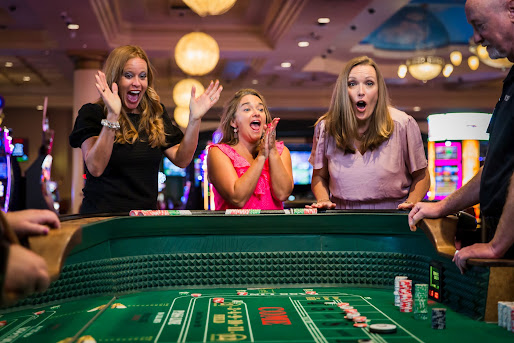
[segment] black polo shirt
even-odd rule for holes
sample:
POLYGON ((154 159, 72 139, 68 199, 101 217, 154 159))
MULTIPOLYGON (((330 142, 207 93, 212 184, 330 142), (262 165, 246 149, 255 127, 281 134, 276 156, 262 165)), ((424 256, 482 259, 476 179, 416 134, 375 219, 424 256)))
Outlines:
POLYGON ((505 79, 502 94, 495 108, 487 131, 490 135, 488 151, 482 173, 480 189, 480 203, 483 214, 487 217, 494 217, 499 218, 503 210, 511 177, 514 171, 514 66, 505 79))

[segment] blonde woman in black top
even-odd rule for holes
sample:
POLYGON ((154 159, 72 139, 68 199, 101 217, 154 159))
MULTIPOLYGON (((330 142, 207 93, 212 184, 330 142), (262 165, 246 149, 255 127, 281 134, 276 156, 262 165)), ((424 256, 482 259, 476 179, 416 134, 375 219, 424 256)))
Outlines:
POLYGON ((71 147, 81 147, 86 169, 86 183, 83 190, 84 198, 80 211, 82 213, 127 212, 133 209, 157 209, 157 178, 159 165, 163 155, 167 157, 178 167, 186 167, 190 162, 197 147, 200 121, 204 114, 218 101, 222 88, 218 81, 210 83, 204 93, 198 96, 193 88, 191 94, 189 122, 184 134, 173 124, 153 87, 153 70, 147 55, 140 47, 127 45, 119 47, 112 51, 105 64, 104 72, 99 71, 96 76, 96 86, 101 98, 94 104, 86 104, 80 110, 70 137, 71 147))

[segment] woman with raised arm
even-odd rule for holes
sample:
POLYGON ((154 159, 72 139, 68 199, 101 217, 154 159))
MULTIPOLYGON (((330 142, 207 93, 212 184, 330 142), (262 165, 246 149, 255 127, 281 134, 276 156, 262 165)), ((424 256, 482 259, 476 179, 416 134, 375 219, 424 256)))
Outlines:
POLYGON ((70 137, 71 147, 81 148, 86 168, 86 182, 83 190, 84 198, 79 213, 128 212, 133 209, 157 209, 157 180, 159 168, 163 155, 167 157, 178 167, 186 167, 190 162, 197 147, 200 121, 204 114, 218 101, 222 88, 217 81, 211 84, 198 98, 194 87, 191 93, 189 123, 184 133, 173 124, 153 87, 154 73, 146 53, 138 46, 127 45, 116 48, 110 54, 104 66, 104 72, 99 71, 96 77, 96 85, 100 98, 96 103, 83 105, 80 110, 70 137))

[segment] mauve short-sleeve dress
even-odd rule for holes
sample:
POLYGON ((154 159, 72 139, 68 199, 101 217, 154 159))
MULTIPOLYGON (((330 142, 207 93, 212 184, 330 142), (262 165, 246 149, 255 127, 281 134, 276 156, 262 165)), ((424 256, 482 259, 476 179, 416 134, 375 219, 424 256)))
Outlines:
POLYGON ((372 151, 367 151, 362 155, 357 149, 355 154, 346 154, 336 146, 335 140, 326 130, 324 120, 316 124, 311 155, 309 160, 314 169, 322 169, 326 164, 330 176, 329 181, 329 189, 332 202, 336 203, 336 209, 394 209, 407 198, 412 181, 411 173, 427 167, 427 161, 419 128, 415 120, 405 113, 390 106, 389 111, 394 123, 394 129, 392 135, 376 149, 372 151))

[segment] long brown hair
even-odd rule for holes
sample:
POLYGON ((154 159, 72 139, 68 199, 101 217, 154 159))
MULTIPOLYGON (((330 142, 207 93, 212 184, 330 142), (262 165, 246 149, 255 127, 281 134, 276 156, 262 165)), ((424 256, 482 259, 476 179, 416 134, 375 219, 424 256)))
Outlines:
MULTIPOLYGON (((158 147, 166 145, 163 120, 162 118, 163 110, 162 106, 160 102, 160 98, 153 88, 154 74, 154 70, 147 55, 141 47, 130 45, 115 48, 109 55, 104 66, 104 71, 109 88, 112 88, 113 83, 119 84, 119 80, 122 76, 125 65, 131 58, 142 58, 146 63, 148 68, 147 73, 148 86, 138 106, 141 116, 139 127, 136 129, 129 119, 127 114, 122 106, 119 120, 120 126, 120 130, 116 132, 115 143, 125 144, 126 143, 132 144, 140 137, 140 133, 144 132, 147 134, 149 143, 152 147, 158 147)), ((107 108, 101 98, 96 102, 104 107, 104 112, 107 113, 107 108)))
POLYGON ((259 98, 262 102, 264 109, 266 117, 266 124, 271 123, 271 115, 265 101, 264 97, 256 90, 247 88, 248 89, 242 89, 236 92, 232 98, 225 104, 222 115, 220 121, 220 125, 217 131, 221 132, 222 136, 220 143, 224 143, 230 145, 234 145, 238 143, 238 139, 234 132, 234 128, 231 126, 231 122, 235 119, 235 115, 238 107, 242 98, 247 95, 253 95, 259 98))
POLYGON ((358 126, 356 117, 348 91, 348 80, 350 72, 355 66, 362 65, 370 65, 376 70, 378 89, 378 97, 376 106, 372 114, 369 127, 362 138, 362 142, 361 146, 362 152, 369 150, 371 151, 377 148, 390 137, 394 128, 394 123, 388 111, 389 101, 387 88, 383 77, 375 62, 370 58, 366 56, 362 56, 354 58, 348 62, 343 70, 340 74, 334 88, 330 105, 328 111, 318 119, 317 124, 324 119, 325 126, 328 133, 335 138, 337 147, 347 153, 355 153, 354 141, 358 136, 358 126))

